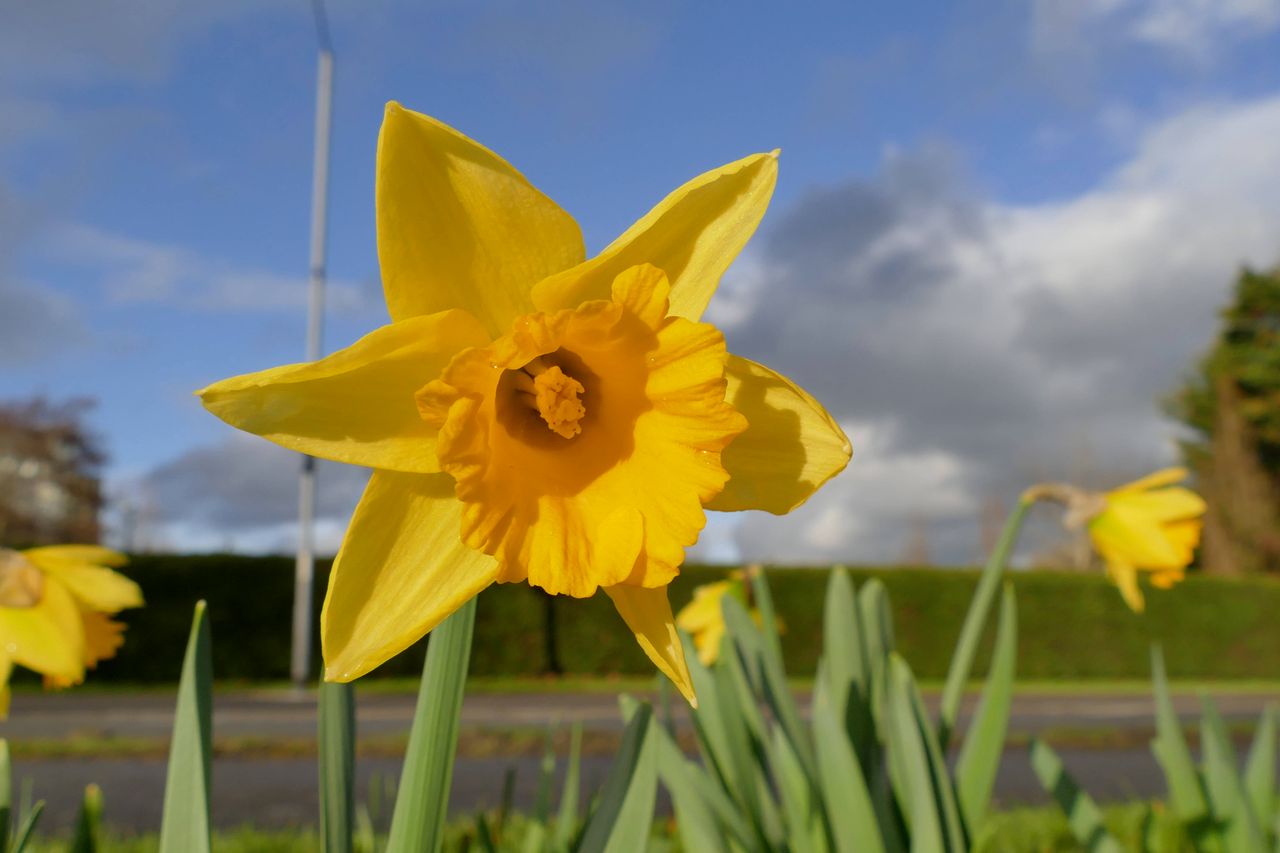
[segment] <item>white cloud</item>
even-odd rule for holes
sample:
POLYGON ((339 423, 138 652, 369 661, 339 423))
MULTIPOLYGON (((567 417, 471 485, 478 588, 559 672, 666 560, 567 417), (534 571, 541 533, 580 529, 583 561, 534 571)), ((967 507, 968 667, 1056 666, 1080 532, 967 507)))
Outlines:
POLYGON ((971 561, 977 552, 981 506, 995 495, 1008 500, 1032 480, 1102 471, 1108 481, 1175 458, 1174 427, 1160 414, 1157 399, 1172 391, 1214 334, 1218 314, 1240 265, 1270 266, 1280 253, 1280 151, 1270 142, 1280 134, 1280 97, 1194 109, 1148 130, 1131 159, 1091 190, 1076 197, 1035 206, 974 201, 940 178, 930 157, 892 157, 878 181, 830 187, 801 200, 765 234, 743 275, 726 280, 732 310, 723 315, 732 348, 780 368, 807 386, 845 422, 856 424, 855 455, 848 472, 791 518, 745 520, 737 537, 747 555, 876 560, 898 555, 913 519, 930 519, 939 542, 933 552, 944 560, 971 561))
MULTIPOLYGON (((91 269, 98 275, 104 298, 116 304, 162 304, 187 310, 229 312, 296 311, 307 305, 307 277, 291 276, 236 265, 203 256, 181 246, 160 244, 112 234, 85 225, 59 227, 48 241, 50 254, 60 261, 91 269)), ((330 280, 326 286, 327 308, 348 313, 372 312, 381 302, 375 293, 355 282, 330 280)))
POLYGON ((1280 0, 1032 0, 1031 35, 1033 51, 1042 56, 1078 59, 1109 43, 1145 44, 1202 62, 1210 60, 1232 42, 1266 35, 1280 26, 1280 0))

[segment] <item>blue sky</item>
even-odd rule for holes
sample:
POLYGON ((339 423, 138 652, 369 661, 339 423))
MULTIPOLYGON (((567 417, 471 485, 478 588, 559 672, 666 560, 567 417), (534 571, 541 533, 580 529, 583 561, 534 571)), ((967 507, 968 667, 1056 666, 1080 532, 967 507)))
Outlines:
MULTIPOLYGON (((977 547, 980 507, 1036 477, 1169 461, 1170 431, 1154 404, 1209 340, 1232 274, 1241 263, 1274 264, 1280 244, 1280 215, 1266 204, 1280 180, 1273 141, 1280 130, 1280 3, 1270 0, 1041 0, 912 4, 705 4, 701 3, 330 3, 337 60, 326 347, 338 348, 382 322, 372 203, 374 148, 384 102, 392 99, 445 120, 502 154, 580 220, 590 250, 597 250, 681 181, 747 153, 781 147, 783 168, 771 211, 751 249, 727 277, 718 315, 733 348, 774 359, 828 401, 855 439, 856 462, 831 491, 790 520, 714 520, 705 553, 802 559, 893 559, 909 529, 928 524, 938 560, 968 561, 977 547)), ((108 441, 112 492, 151 505, 157 545, 287 548, 291 461, 237 442, 189 393, 217 378, 299 359, 302 355, 316 40, 308 4, 297 2, 194 4, 148 1, 21 4, 0 40, 0 396, 96 396, 94 423, 108 441), (230 457, 256 460, 233 478, 225 474, 230 457)), ((336 538, 359 482, 328 468, 327 533, 336 538)))

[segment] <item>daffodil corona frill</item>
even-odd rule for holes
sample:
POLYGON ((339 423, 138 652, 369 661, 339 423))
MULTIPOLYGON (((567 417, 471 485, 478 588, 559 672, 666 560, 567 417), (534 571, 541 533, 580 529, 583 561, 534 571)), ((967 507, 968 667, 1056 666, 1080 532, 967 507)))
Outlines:
POLYGON ((1154 587, 1168 589, 1181 580, 1199 542, 1205 503, 1198 495, 1186 488, 1175 485, 1188 477, 1185 468, 1168 468, 1105 493, 1093 493, 1057 485, 1038 486, 1028 492, 1028 497, 1057 500, 1067 505, 1067 525, 1074 528, 1085 527, 1094 548, 1106 564, 1108 574, 1133 612, 1143 612, 1146 603, 1137 577, 1145 571, 1154 587))
POLYGON ((108 617, 124 609, 143 605, 140 588, 132 581, 107 567, 124 565, 124 556, 96 545, 41 546, 21 552, 0 548, 0 716, 7 714, 9 701, 8 680, 15 663, 44 675, 46 686, 70 686, 83 680, 86 669, 113 655, 122 643, 124 626, 108 617))
POLYGON ((353 680, 402 650, 491 583, 527 581, 552 593, 586 598, 603 588, 652 660, 692 701, 692 691, 666 590, 712 509, 790 511, 846 465, 851 450, 842 430, 816 401, 788 379, 756 363, 726 353, 722 334, 699 319, 721 277, 761 220, 776 181, 777 153, 753 155, 705 174, 676 190, 594 258, 587 259, 576 222, 498 156, 436 120, 389 104, 379 139, 376 190, 379 259, 391 323, 325 359, 228 379, 199 392, 207 409, 231 424, 297 451, 374 469, 336 560, 322 616, 322 640, 328 680, 353 680))

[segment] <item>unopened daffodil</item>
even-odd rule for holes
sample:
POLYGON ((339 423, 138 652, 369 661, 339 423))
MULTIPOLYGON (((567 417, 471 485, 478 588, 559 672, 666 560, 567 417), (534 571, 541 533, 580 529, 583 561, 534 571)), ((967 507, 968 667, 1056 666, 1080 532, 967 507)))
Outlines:
POLYGON ((677 189, 595 257, 587 260, 577 222, 497 155, 436 120, 389 104, 379 138, 376 183, 378 253, 391 322, 325 359, 227 379, 199 392, 206 407, 228 423, 294 450, 374 469, 334 565, 321 622, 326 679, 352 681, 407 647, 492 582, 526 582, 552 593, 584 598, 603 588, 649 657, 692 700, 692 691, 666 590, 705 523, 704 509, 789 511, 847 464, 850 444, 836 423, 810 395, 773 370, 726 352, 721 332, 699 320, 722 275, 762 218, 776 180, 777 154, 756 154, 707 173, 677 189))
POLYGON ((122 642, 123 626, 108 617, 120 610, 143 605, 142 593, 135 583, 108 567, 124 565, 125 557, 108 549, 92 545, 41 546, 23 551, 0 549, 0 716, 7 712, 9 700, 8 678, 15 663, 44 675, 47 686, 67 686, 82 682, 86 669, 113 655, 122 642))
POLYGON ((1176 485, 1188 477, 1185 468, 1167 468, 1105 493, 1091 493, 1062 486, 1040 486, 1030 491, 1028 495, 1060 500, 1068 506, 1067 526, 1085 527, 1094 548, 1106 564, 1108 576, 1115 583, 1128 606, 1135 612, 1143 612, 1146 603, 1138 581, 1140 571, 1146 573, 1154 587, 1168 589, 1182 579, 1199 542, 1205 505, 1204 501, 1189 489, 1176 485))

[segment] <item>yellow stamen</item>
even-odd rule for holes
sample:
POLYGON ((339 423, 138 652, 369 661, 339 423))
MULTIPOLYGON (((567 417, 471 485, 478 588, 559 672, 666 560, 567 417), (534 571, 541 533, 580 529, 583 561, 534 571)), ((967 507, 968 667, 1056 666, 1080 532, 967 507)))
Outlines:
POLYGON ((45 582, 43 573, 21 554, 10 549, 0 549, 0 607, 17 608, 28 608, 36 606, 43 599, 45 582))
POLYGON ((585 415, 586 411, 578 396, 585 392, 584 386, 575 379, 565 374, 558 365, 548 366, 540 357, 525 366, 516 376, 518 389, 529 405, 537 411, 550 430, 568 440, 581 433, 581 420, 585 415))

